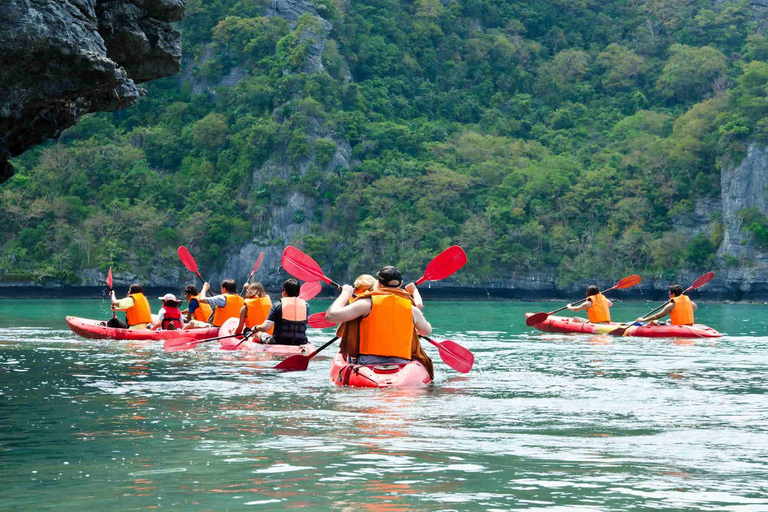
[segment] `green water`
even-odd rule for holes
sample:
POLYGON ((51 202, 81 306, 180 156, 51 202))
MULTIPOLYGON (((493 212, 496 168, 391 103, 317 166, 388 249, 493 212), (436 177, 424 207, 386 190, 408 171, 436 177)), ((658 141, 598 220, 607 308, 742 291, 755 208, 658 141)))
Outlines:
MULTIPOLYGON (((428 302, 425 312, 435 328, 435 338, 457 341, 476 353, 476 366, 470 374, 459 375, 442 364, 432 346, 425 347, 436 361, 436 383, 420 390, 344 389, 328 383, 329 358, 316 358, 305 373, 270 372, 274 362, 210 348, 191 353, 164 353, 160 344, 84 340, 68 332, 63 316, 108 317, 105 301, 0 301, 0 310, 0 510, 117 511, 157 508, 184 510, 274 510, 287 509, 359 511, 508 510, 554 511, 679 510, 768 511, 768 376, 768 306, 702 304, 696 319, 725 333, 724 338, 688 341, 538 333, 524 326, 524 312, 552 309, 560 304, 504 302, 428 302)), ((616 319, 632 319, 651 308, 647 304, 621 303, 613 309, 616 319)), ((319 344, 330 337, 329 332, 314 331, 310 339, 319 344)), ((328 303, 312 303, 316 312, 328 303)))

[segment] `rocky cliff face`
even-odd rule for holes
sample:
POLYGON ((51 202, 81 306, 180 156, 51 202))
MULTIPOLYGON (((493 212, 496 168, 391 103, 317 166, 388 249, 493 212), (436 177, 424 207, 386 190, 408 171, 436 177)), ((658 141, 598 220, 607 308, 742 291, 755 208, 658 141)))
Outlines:
POLYGON ((180 34, 169 23, 182 19, 185 0, 0 0, 0 130, 0 182, 7 180, 13 173, 9 158, 20 154, 30 147, 58 135, 86 113, 113 110, 131 105, 143 91, 136 84, 178 72, 181 56, 180 34))

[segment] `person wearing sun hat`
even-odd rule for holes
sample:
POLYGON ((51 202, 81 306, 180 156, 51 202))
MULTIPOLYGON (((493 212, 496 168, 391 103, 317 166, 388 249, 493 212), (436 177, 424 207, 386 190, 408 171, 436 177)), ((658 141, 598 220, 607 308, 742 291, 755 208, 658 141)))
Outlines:
POLYGON ((168 293, 158 299, 162 301, 162 306, 158 313, 156 322, 152 325, 151 329, 156 330, 160 329, 167 330, 173 330, 182 329, 183 325, 182 313, 179 308, 181 303, 174 294, 168 293))
POLYGON ((415 359, 423 363, 432 375, 432 363, 421 347, 418 335, 429 335, 433 328, 416 305, 412 296, 402 288, 403 281, 400 271, 392 266, 385 266, 376 275, 378 286, 374 289, 360 294, 354 302, 348 303, 355 290, 351 285, 344 285, 340 295, 326 312, 326 319, 330 322, 344 323, 340 352, 353 362, 364 365, 403 364, 415 359))

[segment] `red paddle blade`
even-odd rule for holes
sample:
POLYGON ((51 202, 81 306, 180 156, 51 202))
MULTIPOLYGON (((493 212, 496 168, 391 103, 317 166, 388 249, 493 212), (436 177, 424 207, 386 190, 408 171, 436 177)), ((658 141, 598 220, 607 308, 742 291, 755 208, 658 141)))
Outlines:
POLYGON ((467 255, 460 246, 456 245, 450 247, 438 255, 428 264, 423 276, 416 282, 417 285, 428 280, 441 280, 451 275, 464 266, 467 262, 467 255))
POLYGON ((189 350, 194 348, 198 343, 198 339, 188 336, 187 337, 183 337, 171 339, 165 341, 163 347, 165 351, 176 351, 189 350))
POLYGON ((177 251, 178 256, 181 261, 187 270, 195 274, 198 274, 198 270, 197 265, 195 260, 190 253, 188 249, 184 246, 180 246, 177 251))
POLYGON ((315 353, 308 355, 295 355, 287 358, 274 367, 275 370, 282 371, 306 371, 308 367, 309 362, 315 353))
POLYGON ((642 278, 638 275, 631 275, 621 279, 617 285, 618 288, 623 289, 629 288, 635 286, 641 282, 642 278))
POLYGON ((320 266, 309 256, 292 246, 287 246, 282 254, 281 265, 285 271, 297 279, 308 282, 321 280, 329 284, 332 281, 324 275, 320 266))
POLYGON ((689 290, 696 289, 706 284, 712 280, 716 275, 712 272, 708 272, 697 279, 689 289, 689 290))
POLYGON ((263 261, 264 257, 264 252, 262 251, 257 258, 255 262, 252 270, 252 274, 256 272, 260 267, 263 261))
POLYGON ((468 373, 472 368, 474 361, 474 355, 467 349, 457 343, 450 340, 446 340, 441 342, 436 342, 427 338, 428 341, 437 347, 442 360, 451 368, 461 373, 468 373))
POLYGON ((312 282, 305 282, 301 287, 299 297, 300 298, 306 301, 308 301, 312 299, 318 295, 322 288, 322 286, 319 282, 316 281, 312 282))
POLYGON ((526 319, 526 326, 534 326, 542 322, 548 318, 549 314, 545 312, 541 312, 530 315, 526 319))
POLYGON ((113 287, 112 267, 110 265, 108 272, 106 280, 106 283, 110 289, 110 291, 113 287))
POLYGON ((308 326, 314 328, 320 328, 318 329, 333 327, 337 325, 337 324, 330 322, 326 320, 324 312, 321 312, 310 315, 308 319, 308 326))

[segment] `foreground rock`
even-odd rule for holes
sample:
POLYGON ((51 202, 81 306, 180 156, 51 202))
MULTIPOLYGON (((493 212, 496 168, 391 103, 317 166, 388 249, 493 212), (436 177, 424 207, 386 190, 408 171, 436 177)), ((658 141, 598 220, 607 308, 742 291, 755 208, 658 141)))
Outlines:
POLYGON ((43 0, 0 0, 0 131, 0 183, 11 177, 14 171, 8 160, 33 146, 58 135, 85 114, 98 111, 110 111, 132 105, 143 91, 135 84, 174 74, 179 70, 181 58, 180 34, 169 23, 182 19, 185 0, 61 0, 54 2, 43 0))

